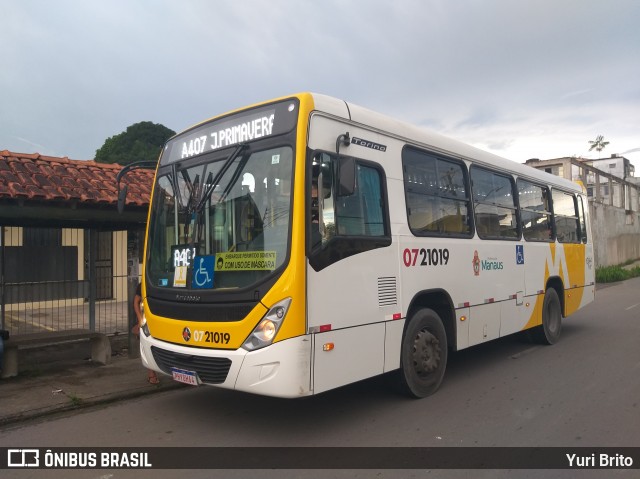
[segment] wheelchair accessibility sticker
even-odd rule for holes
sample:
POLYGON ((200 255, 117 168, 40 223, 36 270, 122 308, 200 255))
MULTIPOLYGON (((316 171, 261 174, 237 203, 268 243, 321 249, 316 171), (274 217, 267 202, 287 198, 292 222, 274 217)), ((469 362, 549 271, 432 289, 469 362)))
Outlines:
POLYGON ((194 262, 192 287, 198 289, 209 289, 213 288, 213 282, 215 258, 214 256, 196 256, 194 262))
POLYGON ((520 265, 525 263, 524 256, 524 249, 523 245, 516 245, 516 264, 520 265))

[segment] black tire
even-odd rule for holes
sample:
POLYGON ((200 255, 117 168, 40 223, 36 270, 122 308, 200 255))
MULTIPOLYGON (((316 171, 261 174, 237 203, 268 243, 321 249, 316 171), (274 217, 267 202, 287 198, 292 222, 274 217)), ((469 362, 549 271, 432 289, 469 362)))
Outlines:
POLYGON ((562 310, 561 305, 557 291, 553 288, 548 288, 545 293, 542 315, 542 324, 531 331, 533 339, 540 344, 551 345, 555 344, 559 340, 562 330, 562 310))
POLYGON ((400 389, 406 394, 414 398, 423 398, 436 392, 441 384, 446 367, 448 353, 446 332, 441 319, 435 311, 425 308, 417 311, 409 320, 404 333, 401 352, 401 364, 399 374, 400 389))

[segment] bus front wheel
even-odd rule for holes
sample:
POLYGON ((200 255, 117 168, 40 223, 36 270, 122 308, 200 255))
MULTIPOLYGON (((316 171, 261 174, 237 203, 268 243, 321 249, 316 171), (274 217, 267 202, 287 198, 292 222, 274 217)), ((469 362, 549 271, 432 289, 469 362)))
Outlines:
POLYGON ((404 334, 401 352, 401 365, 399 373, 401 390, 406 394, 415 398, 423 398, 436 392, 442 381, 446 366, 448 353, 446 332, 440 316, 433 310, 425 308, 417 311, 410 319, 404 334))
POLYGON ((555 344, 559 339, 562 329, 562 312, 559 297, 557 291, 553 288, 548 288, 544 297, 542 315, 542 324, 531 331, 535 341, 542 344, 551 345, 555 344))

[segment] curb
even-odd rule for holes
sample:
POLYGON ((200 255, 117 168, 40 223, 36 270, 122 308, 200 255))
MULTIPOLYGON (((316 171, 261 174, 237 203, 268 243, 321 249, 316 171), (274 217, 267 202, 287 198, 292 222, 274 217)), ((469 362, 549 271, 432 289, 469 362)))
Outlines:
POLYGON ((116 393, 109 393, 99 396, 95 396, 84 399, 80 398, 75 404, 70 398, 69 403, 61 405, 40 408, 6 416, 0 417, 0 427, 4 427, 61 413, 86 409, 97 406, 111 404, 123 400, 131 399, 159 393, 166 392, 186 387, 187 386, 174 381, 152 388, 148 384, 137 389, 116 393))

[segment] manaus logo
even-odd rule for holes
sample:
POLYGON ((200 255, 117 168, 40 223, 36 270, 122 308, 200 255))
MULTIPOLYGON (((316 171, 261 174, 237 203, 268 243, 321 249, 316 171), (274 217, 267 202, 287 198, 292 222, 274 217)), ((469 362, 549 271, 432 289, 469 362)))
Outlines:
POLYGON ((473 268, 474 274, 475 276, 479 276, 480 270, 480 262, 479 255, 477 250, 475 250, 474 253, 474 257, 472 261, 473 268))

